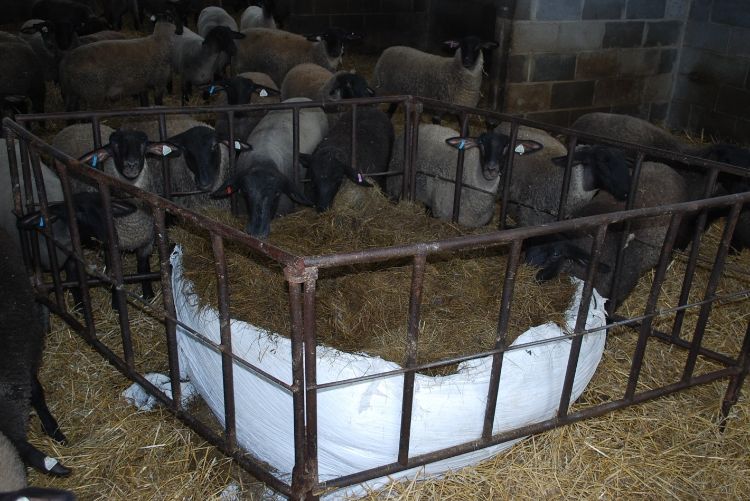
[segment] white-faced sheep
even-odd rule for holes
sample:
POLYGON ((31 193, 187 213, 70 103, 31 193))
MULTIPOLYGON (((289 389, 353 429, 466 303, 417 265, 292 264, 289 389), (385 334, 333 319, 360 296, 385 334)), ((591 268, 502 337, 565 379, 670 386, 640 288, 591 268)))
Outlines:
POLYGON ((266 73, 276 82, 283 82, 285 76, 293 67, 303 63, 314 63, 332 71, 336 70, 340 63, 344 50, 344 42, 360 39, 360 35, 337 28, 328 28, 322 32, 304 36, 283 31, 264 28, 253 28, 242 31, 248 36, 238 43, 238 52, 235 63, 237 72, 254 71, 266 73))
MULTIPOLYGON (((460 208, 458 223, 464 226, 477 227, 487 224, 493 216, 496 196, 500 183, 502 167, 509 144, 509 136, 496 132, 488 132, 476 137, 461 137, 458 132, 450 128, 433 124, 423 124, 419 126, 418 149, 415 165, 417 170, 416 183, 416 198, 431 209, 433 216, 448 221, 452 219, 458 150, 465 149, 460 208)), ((395 141, 389 170, 400 171, 404 169, 404 138, 402 133, 395 141)), ((534 141, 519 140, 515 150, 518 155, 532 154, 542 149, 543 145, 534 141)), ((396 197, 401 196, 402 175, 388 177, 387 190, 390 195, 396 197)))
MULTIPOLYGON (((294 184, 292 179, 293 167, 293 127, 291 110, 275 110, 268 113, 253 131, 248 140, 254 149, 240 156, 236 173, 212 195, 216 197, 225 197, 236 191, 242 192, 247 204, 249 220, 244 231, 257 238, 266 239, 270 231, 270 222, 273 216, 287 214, 293 210, 295 202, 307 205, 314 205, 294 184)), ((299 111, 299 152, 303 154, 313 152, 327 132, 328 124, 325 114, 318 108, 306 108, 299 111)), ((291 102, 310 101, 306 99, 300 98, 287 101, 291 102)))
POLYGON ((100 106, 110 100, 137 95, 141 96, 142 104, 147 105, 147 91, 154 90, 154 103, 161 104, 170 76, 170 63, 173 40, 173 35, 182 33, 182 23, 173 24, 173 16, 167 14, 159 18, 155 25, 153 35, 136 39, 103 41, 89 44, 74 49, 60 62, 60 78, 61 88, 65 101, 66 110, 70 111, 77 110, 81 100, 92 106, 100 106))
MULTIPOLYGON (((356 171, 353 167, 351 148, 352 113, 344 113, 311 155, 300 155, 300 162, 307 168, 312 186, 312 200, 319 212, 327 210, 331 205, 345 177, 361 186, 371 186, 363 177, 370 173, 381 173, 387 171, 394 137, 393 127, 388 116, 377 108, 363 107, 357 110, 356 135, 356 171)), ((384 182, 379 183, 384 186, 384 182)))
MULTIPOLYGON (((155 187, 154 174, 150 168, 144 168, 146 154, 170 157, 180 155, 179 148, 171 143, 150 141, 145 133, 138 131, 115 130, 103 125, 100 129, 102 137, 108 137, 108 143, 95 150, 90 124, 76 124, 67 127, 58 133, 52 141, 52 145, 71 156, 77 158, 108 174, 143 190, 160 192, 161 187, 155 187)), ((136 256, 138 273, 150 273, 149 257, 153 248, 154 234, 153 219, 148 206, 138 201, 133 201, 137 208, 134 213, 115 219, 115 225, 119 250, 126 252, 134 252, 136 256)), ((77 180, 73 185, 74 192, 97 191, 94 187, 77 180)), ((142 284, 143 295, 145 299, 153 299, 153 290, 149 281, 142 284)))
POLYGON ((241 31, 252 28, 263 28, 276 29, 277 26, 273 16, 273 3, 269 0, 263 0, 257 5, 252 5, 246 8, 241 15, 240 26, 241 31))
POLYGON ((27 441, 27 429, 31 407, 35 409, 46 434, 60 442, 65 442, 65 438, 46 404, 43 390, 37 375, 41 361, 45 332, 45 314, 40 304, 36 302, 20 253, 6 233, 0 228, 0 316, 3 320, 3 328, 0 334, 0 381, 0 430, 11 442, 24 462, 43 472, 58 476, 70 474, 70 470, 55 459, 49 457, 27 441))
POLYGON ((184 27, 183 34, 174 36, 174 45, 172 55, 172 66, 176 73, 180 75, 182 88, 181 97, 183 106, 189 98, 193 85, 201 85, 210 83, 214 78, 215 74, 223 72, 226 63, 236 52, 236 47, 233 40, 244 38, 244 34, 231 30, 224 26, 216 26, 210 30, 205 38, 184 27))
MULTIPOLYGON (((430 98, 452 104, 471 107, 475 107, 479 100, 484 64, 483 50, 493 49, 498 46, 498 42, 483 42, 475 36, 470 36, 457 41, 452 39, 443 43, 456 51, 453 57, 445 57, 426 53, 414 48, 403 46, 393 46, 384 50, 377 62, 374 70, 373 85, 378 95, 412 95, 430 98)), ((432 122, 439 123, 444 112, 438 112, 432 122)), ((397 105, 392 103, 388 113, 393 113, 397 105)))
MULTIPOLYGON (((625 263, 618 281, 613 285, 617 251, 623 241, 624 223, 613 224, 609 227, 603 243, 599 269, 595 273, 594 285, 601 294, 609 297, 615 310, 635 287, 640 276, 657 265, 670 221, 670 215, 633 219, 623 249, 625 263)), ((581 279, 585 278, 593 238, 590 232, 566 235, 559 235, 542 243, 533 243, 526 249, 526 262, 542 268, 537 275, 538 280, 548 280, 563 270, 581 279)), ((685 180, 674 170, 664 164, 653 162, 643 162, 634 208, 643 208, 688 201, 688 190, 685 180)), ((625 202, 617 200, 608 192, 599 192, 590 202, 577 210, 573 216, 582 217, 625 210, 625 202)))

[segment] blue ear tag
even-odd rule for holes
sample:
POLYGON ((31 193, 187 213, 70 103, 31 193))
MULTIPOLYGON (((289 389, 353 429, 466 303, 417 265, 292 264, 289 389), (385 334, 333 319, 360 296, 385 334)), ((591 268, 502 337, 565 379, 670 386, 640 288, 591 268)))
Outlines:
POLYGON ((96 167, 96 166, 98 162, 98 156, 96 155, 95 154, 92 158, 91 165, 92 167, 96 167))
POLYGON ((217 88, 213 85, 211 85, 208 90, 209 94, 209 95, 213 95, 215 93, 216 89, 217 88))
POLYGON ((465 147, 465 140, 462 139, 458 146, 459 151, 460 150, 463 150, 465 147))
POLYGON ((361 183, 363 182, 363 177, 361 173, 358 173, 357 176, 358 182, 361 183))
POLYGON ((45 226, 45 222, 43 217, 40 217, 38 225, 39 228, 44 228, 45 226))

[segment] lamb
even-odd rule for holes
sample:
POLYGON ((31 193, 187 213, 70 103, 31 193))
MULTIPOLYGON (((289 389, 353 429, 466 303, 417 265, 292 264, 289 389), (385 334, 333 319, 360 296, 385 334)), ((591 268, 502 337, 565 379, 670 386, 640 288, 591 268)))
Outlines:
MULTIPOLYGON (((495 200, 500 183, 500 175, 504 157, 507 153, 509 137, 497 131, 484 133, 478 137, 461 137, 457 131, 443 126, 432 124, 421 124, 419 128, 418 149, 415 164, 417 170, 416 185, 416 197, 431 209, 433 216, 448 221, 452 220, 454 193, 454 186, 458 149, 465 149, 464 166, 458 224, 469 227, 479 227, 488 223, 494 214, 495 200), (483 152, 481 157, 475 146, 483 152)), ((389 171, 404 171, 404 140, 403 133, 396 139, 389 171)), ((519 140, 515 148, 516 155, 536 154, 544 146, 536 141, 519 140)), ((396 198, 401 195, 402 175, 388 177, 387 192, 396 198)))
POLYGON ((172 66, 175 72, 181 76, 182 91, 181 96, 183 106, 189 98, 192 85, 201 85, 210 83, 216 73, 222 72, 227 60, 231 60, 237 49, 232 39, 240 39, 246 37, 241 33, 231 30, 224 26, 214 26, 204 38, 184 27, 182 35, 175 37, 172 58, 172 66))
POLYGON ((273 17, 273 6, 270 0, 263 0, 257 5, 253 5, 246 8, 241 15, 240 28, 241 31, 252 28, 263 28, 276 29, 277 27, 276 23, 273 17))
POLYGON ((335 71, 339 65, 344 51, 344 42, 360 39, 361 35, 345 31, 339 28, 328 28, 322 32, 304 36, 283 31, 264 28, 252 28, 242 31, 248 36, 238 44, 238 53, 235 63, 237 72, 254 71, 266 73, 276 82, 283 82, 286 75, 292 68, 301 63, 315 63, 331 71, 335 71))
POLYGON ((46 88, 45 83, 44 66, 40 62, 31 46, 20 37, 4 32, 0 32, 0 98, 12 95, 20 95, 25 96, 31 100, 33 113, 43 113, 46 88))
MULTIPOLYGON (((145 154, 172 157, 179 155, 180 151, 176 145, 165 142, 152 142, 144 132, 136 131, 114 130, 104 125, 100 126, 101 136, 109 138, 109 142, 98 149, 94 149, 91 127, 87 124, 76 124, 67 127, 58 133, 52 141, 54 147, 95 167, 110 175, 146 191, 154 191, 154 175, 151 169, 144 168, 145 154)), ((148 206, 138 201, 133 201, 138 209, 133 213, 116 219, 115 224, 119 250, 126 252, 135 252, 136 256, 138 273, 150 273, 149 258, 153 248, 154 233, 153 219, 148 206)), ((94 187, 77 180, 73 185, 74 192, 97 191, 94 187)), ((149 300, 154 297, 153 290, 149 281, 142 283, 143 298, 149 300)))
POLYGON ((361 186, 372 186, 364 179, 363 174, 383 172, 387 171, 394 138, 393 127, 388 116, 377 108, 362 107, 357 111, 356 142, 357 159, 355 171, 352 165, 351 143, 352 115, 345 112, 318 146, 312 155, 300 155, 300 161, 307 169, 312 182, 312 200, 319 212, 327 210, 331 205, 345 176, 353 182, 361 186))
MULTIPOLYGON (((254 150, 239 157, 236 173, 212 194, 215 198, 225 197, 236 191, 242 192, 247 203, 249 218, 245 231, 254 237, 261 239, 267 238, 270 232, 270 222, 273 216, 287 214, 294 209, 293 201, 307 205, 313 205, 311 201, 295 187, 290 177, 294 168, 292 164, 293 157, 292 114, 291 110, 275 110, 268 113, 253 131, 247 141, 253 146, 254 150)), ((313 152, 327 132, 328 126, 325 114, 318 108, 302 108, 299 114, 299 153, 304 154, 313 152)), ((302 102, 310 100, 302 98, 296 98, 285 102, 302 102)))
MULTIPOLYGON (((640 276, 657 265, 670 220, 670 215, 636 219, 631 222, 630 231, 623 250, 625 264, 619 281, 613 284, 613 276, 617 251, 623 238, 624 224, 614 224, 609 227, 603 244, 601 258, 602 267, 595 274, 594 286, 612 302, 614 312, 635 287, 640 276)), ((585 278, 588 259, 581 254, 590 249, 593 241, 591 234, 561 235, 558 240, 531 246, 526 250, 526 261, 533 265, 543 266, 536 278, 543 280, 551 279, 561 271, 566 271, 581 279, 585 278)), ((655 162, 643 162, 634 208, 644 208, 687 201, 689 197, 687 184, 681 175, 667 165, 655 162)), ((610 193, 601 191, 588 203, 574 213, 574 218, 624 210, 625 202, 616 200, 610 193)))
MULTIPOLYGON (((406 46, 393 46, 384 50, 375 66, 373 80, 375 91, 380 95, 413 95, 425 97, 457 105, 476 107, 480 97, 484 59, 482 49, 488 50, 498 47, 498 42, 483 42, 475 36, 468 36, 459 41, 451 40, 443 42, 448 48, 457 49, 453 57, 445 57, 434 55, 406 46)), ((433 123, 439 123, 444 112, 440 111, 433 119, 433 123)), ((389 113, 393 114, 398 104, 390 105, 389 113)))
POLYGON ((60 77, 61 89, 65 99, 66 110, 71 111, 77 110, 81 99, 92 107, 101 106, 108 100, 140 94, 145 101, 141 103, 147 105, 147 94, 149 89, 154 89, 154 102, 160 105, 170 76, 170 62, 173 40, 172 34, 182 34, 182 24, 177 20, 177 25, 173 24, 173 16, 167 14, 160 17, 155 25, 153 35, 136 39, 103 41, 81 46, 71 51, 60 63, 60 77))
POLYGON ((55 459, 49 457, 28 442, 26 433, 31 407, 35 409, 46 434, 60 442, 65 442, 66 438, 46 405, 43 389, 38 379, 38 369, 41 363, 45 331, 44 313, 41 305, 37 303, 20 254, 5 231, 0 229, 0 316, 3 320, 3 328, 0 332, 0 345, 4 348, 0 352, 0 409, 0 432, 6 436, 13 445, 24 462, 43 472, 58 476, 68 475, 71 471, 55 459))
MULTIPOLYGON (((260 96, 254 100, 253 104, 279 103, 279 92, 278 88, 268 75, 256 72, 246 72, 229 79, 220 81, 210 86, 203 96, 208 97, 224 91, 227 96, 217 104, 241 105, 250 104, 254 94, 260 96)), ((234 138, 246 140, 249 135, 265 114, 261 109, 254 111, 239 111, 234 113, 234 138)), ((222 112, 218 117, 215 124, 217 135, 222 138, 229 138, 229 129, 227 116, 222 112)))
POLYGON ((367 84, 366 80, 360 75, 341 70, 335 74, 319 65, 312 63, 304 63, 296 66, 288 72, 281 85, 281 99, 284 100, 295 97, 306 97, 315 101, 326 101, 374 96, 374 92, 367 84))

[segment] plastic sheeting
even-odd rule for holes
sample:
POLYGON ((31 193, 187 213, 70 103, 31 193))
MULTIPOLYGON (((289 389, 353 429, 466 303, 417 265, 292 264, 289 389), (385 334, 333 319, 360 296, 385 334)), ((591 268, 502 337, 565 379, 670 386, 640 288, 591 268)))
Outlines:
MULTIPOLYGON (((402 399, 403 375, 385 378, 318 391, 318 438, 319 472, 321 481, 395 462, 397 458, 402 399)), ((413 417, 409 455, 422 454, 480 438, 492 362, 491 356, 459 364, 456 374, 434 377, 417 374, 415 380, 413 417)), ((557 341, 505 353, 493 431, 497 433, 551 418, 557 411, 571 344, 570 339, 557 341)), ((289 479, 294 463, 292 394, 234 362, 237 437, 239 445, 275 468, 279 477, 289 479)), ((291 344, 290 339, 243 322, 232 320, 232 346, 235 354, 280 380, 291 383, 291 344)), ((220 355, 187 335, 178 327, 180 366, 221 423, 224 419, 222 379, 220 355)), ((218 344, 220 339, 217 310, 201 304, 189 281, 183 278, 182 251, 178 245, 171 256, 173 288, 178 319, 218 344)), ((317 350, 317 382, 324 383, 394 370, 398 365, 380 358, 344 352, 320 345, 317 350)), ((357 495, 367 488, 375 488, 391 479, 419 475, 433 475, 475 463, 511 446, 513 441, 402 472, 338 492, 357 495)), ((584 336, 571 398, 577 399, 593 376, 604 350, 605 334, 604 330, 584 336)), ((562 329, 552 322, 530 329, 517 338, 513 345, 561 336, 562 329)), ((603 298, 594 291, 585 328, 601 327, 606 324, 603 298)), ((566 314, 567 323, 572 331, 584 283, 577 281, 578 289, 566 314)))

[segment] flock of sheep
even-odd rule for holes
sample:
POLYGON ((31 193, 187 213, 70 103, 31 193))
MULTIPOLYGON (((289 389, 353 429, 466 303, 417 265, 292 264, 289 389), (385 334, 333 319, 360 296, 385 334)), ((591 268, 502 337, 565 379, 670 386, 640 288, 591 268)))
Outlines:
MULTIPOLYGON (((360 105, 355 126, 350 113, 307 105, 311 101, 337 102, 351 98, 411 94, 469 107, 477 106, 482 81, 484 52, 498 45, 471 36, 445 44, 456 53, 446 58, 407 47, 389 47, 379 58, 370 84, 362 75, 338 70, 346 44, 361 36, 335 27, 304 36, 281 30, 270 0, 243 9, 239 23, 221 7, 196 8, 197 0, 142 0, 136 10, 128 0, 105 0, 105 21, 89 5, 68 0, 38 0, 19 34, 0 32, 0 95, 4 106, 16 107, 28 99, 34 111, 44 111, 45 80, 59 83, 67 110, 96 109, 113 100, 136 97, 147 106, 150 93, 158 106, 176 78, 183 103, 200 87, 205 98, 232 105, 282 101, 299 106, 299 160, 311 182, 305 191, 293 183, 293 113, 287 109, 262 113, 237 111, 231 124, 223 114, 212 124, 181 116, 167 117, 168 139, 160 141, 156 122, 131 123, 117 131, 102 124, 100 131, 107 144, 95 149, 90 124, 71 124, 55 135, 52 145, 93 167, 145 190, 163 193, 162 170, 148 157, 169 158, 171 192, 193 194, 174 198, 177 203, 193 209, 209 206, 229 208, 227 196, 237 192, 245 199, 248 211, 247 233, 262 240, 269 236, 271 218, 291 212, 299 204, 328 210, 344 178, 366 188, 372 185, 366 175, 404 169, 404 136, 395 132, 391 119, 395 106, 385 112, 375 105, 360 105), (138 26, 150 16, 154 31, 148 36, 127 39, 119 32, 99 28, 120 27, 127 12, 138 26), (357 170, 352 169, 351 146, 352 128, 357 137, 357 170), (189 14, 196 14, 196 32, 185 27, 189 14), (229 64, 236 76, 226 76, 229 64)), ((508 123, 474 137, 442 125, 439 111, 433 123, 419 125, 416 196, 438 219, 452 219, 456 160, 459 150, 466 154, 458 223, 471 228, 488 224, 494 213, 505 162, 510 155, 516 155, 510 189, 509 214, 520 227, 556 221, 568 151, 562 142, 541 130, 521 126, 515 144, 511 144, 508 123)), ((25 463, 52 474, 68 474, 68 470, 25 441, 30 404, 34 406, 48 434, 62 441, 64 437, 46 407, 36 372, 41 351, 44 326, 23 273, 9 179, 6 144, 0 145, 0 222, 7 237, 0 235, 0 291, 19 290, 14 300, 1 300, 6 342, 0 361, 0 479, 11 478, 13 445, 25 463), (34 335, 21 340, 12 332, 28 332, 31 318, 34 335)), ((565 218, 624 210, 632 178, 626 152, 591 143, 575 149, 565 218)), ((656 266, 670 220, 666 215, 633 223, 624 252, 628 266, 618 283, 612 284, 613 262, 625 230, 614 226, 607 234, 595 284, 617 304, 627 296, 642 273, 656 266)), ((594 113, 581 117, 572 128, 750 168, 750 151, 728 145, 690 146, 643 120, 621 115, 594 113)), ((647 160, 643 165, 635 202, 637 209, 750 190, 748 178, 721 176, 714 192, 705 193, 706 177, 699 171, 647 160)), ((579 234, 557 236, 526 245, 526 261, 541 268, 538 277, 545 281, 563 270, 584 277, 593 236, 579 234)), ((113 200, 118 249, 136 254, 138 273, 147 273, 154 242, 154 222, 148 206, 136 200, 113 200)), ((98 197, 91 185, 74 183, 74 212, 83 240, 105 242, 109 238, 98 197)), ((61 187, 53 170, 42 165, 52 221, 45 221, 39 213, 29 214, 20 225, 48 226, 60 241, 71 242, 69 227, 61 187)), ((750 245, 750 208, 744 208, 732 244, 739 250, 750 245)), ((394 200, 401 195, 402 180, 399 174, 375 179, 394 200)), ((72 280, 80 275, 75 262, 59 250, 55 257, 72 280)), ((24 478, 0 483, 0 492, 25 488, 24 478)), ((688 220, 675 245, 686 246, 690 237, 688 220)), ((145 300, 154 296, 150 283, 142 283, 145 300)), ((80 291, 73 290, 75 302, 80 302, 80 291)))

